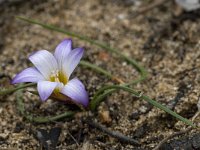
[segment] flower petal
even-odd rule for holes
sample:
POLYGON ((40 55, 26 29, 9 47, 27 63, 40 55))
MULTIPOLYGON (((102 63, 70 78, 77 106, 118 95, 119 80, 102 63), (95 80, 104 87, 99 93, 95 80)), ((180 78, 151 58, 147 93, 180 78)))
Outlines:
POLYGON ((57 84, 56 82, 44 81, 40 81, 39 83, 38 81, 37 87, 40 97, 42 100, 43 101, 47 100, 54 90, 56 88, 57 84))
POLYGON ((51 74, 56 71, 58 70, 58 66, 57 62, 55 58, 51 53, 46 50, 41 50, 37 52, 30 56, 29 59, 35 66, 46 79, 49 80, 51 74))
POLYGON ((182 7, 187 11, 192 11, 197 9, 200 8, 200 4, 199 0, 176 0, 176 3, 180 5, 182 7))
POLYGON ((71 80, 64 86, 64 87, 61 91, 61 93, 71 98, 72 100, 73 101, 77 103, 81 104, 86 107, 88 105, 89 99, 87 91, 86 91, 84 86, 82 82, 76 78, 75 78, 71 80))
POLYGON ((39 71, 34 67, 29 67, 31 68, 28 68, 22 71, 14 77, 13 81, 12 79, 12 84, 27 82, 37 82, 42 80, 46 80, 45 79, 39 71))
POLYGON ((71 74, 74 70, 80 61, 81 57, 82 58, 84 50, 83 48, 77 48, 73 50, 72 50, 69 54, 63 65, 63 70, 64 72, 67 76, 69 78, 71 74))
POLYGON ((64 61, 65 60, 66 60, 69 53, 71 52, 72 48, 72 40, 70 39, 66 39, 64 40, 56 47, 54 55, 58 63, 60 69, 62 69, 62 65, 64 61))

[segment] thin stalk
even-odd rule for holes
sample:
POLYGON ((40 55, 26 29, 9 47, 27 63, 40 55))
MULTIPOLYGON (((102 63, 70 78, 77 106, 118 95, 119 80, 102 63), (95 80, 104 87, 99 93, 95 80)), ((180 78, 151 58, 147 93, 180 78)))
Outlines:
POLYGON ((37 84, 35 83, 30 83, 28 84, 20 85, 14 88, 8 89, 7 89, 0 91, 0 96, 4 96, 5 95, 10 94, 18 90, 23 89, 29 87, 34 86, 37 84))
MULTIPOLYGON (((165 106, 155 101, 144 95, 139 95, 141 94, 128 87, 117 85, 109 85, 111 86, 106 86, 102 88, 102 90, 111 89, 115 89, 120 90, 120 89, 128 92, 139 98, 144 100, 148 102, 154 106, 168 113, 176 118, 181 121, 193 127, 196 127, 191 121, 185 118, 184 118, 176 113, 165 106)), ((98 105, 95 103, 99 103, 99 100, 97 99, 100 99, 102 95, 98 97, 97 98, 92 100, 90 104, 91 109, 93 110, 98 105)), ((108 93, 103 93, 106 94, 108 93)))
POLYGON ((116 80, 116 81, 121 83, 122 81, 122 80, 114 76, 109 72, 104 69, 102 69, 102 68, 90 63, 86 61, 82 61, 84 60, 80 61, 80 65, 83 65, 81 66, 89 68, 104 75, 110 78, 111 79, 116 80))
POLYGON ((46 123, 55 121, 60 119, 72 117, 74 116, 76 112, 70 111, 66 111, 68 112, 65 112, 61 114, 55 116, 45 117, 34 117, 30 115, 25 115, 24 117, 30 121, 32 122, 39 123, 46 123))
POLYGON ((72 111, 68 111, 61 114, 55 116, 43 117, 33 117, 33 116, 26 113, 25 110, 25 109, 22 96, 23 96, 22 94, 23 90, 21 88, 19 91, 18 89, 16 100, 17 98, 17 107, 21 114, 28 120, 32 122, 41 123, 46 123, 55 121, 66 117, 70 117, 74 116, 76 112, 72 111))

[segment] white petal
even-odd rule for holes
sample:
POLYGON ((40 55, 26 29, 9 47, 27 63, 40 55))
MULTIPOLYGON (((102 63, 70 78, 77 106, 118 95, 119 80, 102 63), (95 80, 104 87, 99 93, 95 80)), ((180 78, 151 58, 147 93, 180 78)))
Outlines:
POLYGON ((63 65, 63 70, 64 72, 67 76, 69 78, 71 74, 74 70, 80 61, 81 57, 82 58, 84 50, 83 48, 77 48, 73 50, 72 50, 69 54, 63 65))
POLYGON ((43 101, 47 100, 54 90, 56 88, 57 84, 56 82, 44 81, 40 81, 39 83, 38 81, 37 87, 40 97, 42 100, 43 101))
POLYGON ((61 91, 61 93, 71 98, 73 102, 81 104, 86 107, 88 105, 89 101, 89 99, 87 91, 86 91, 84 86, 82 82, 76 78, 75 78, 71 80, 64 86, 64 87, 61 91))
POLYGON ((49 80, 50 74, 51 76, 52 72, 54 72, 58 70, 58 66, 57 62, 55 58, 51 53, 46 50, 41 50, 37 52, 30 56, 29 59, 35 66, 46 79, 49 80))
POLYGON ((200 1, 198 0, 176 0, 176 4, 177 3, 187 11, 192 11, 200 8, 200 1))
POLYGON ((65 60, 66 60, 69 53, 71 52, 72 48, 72 40, 68 39, 66 39, 62 41, 56 48, 54 55, 58 63, 58 65, 61 71, 62 68, 62 65, 64 61, 65 60))
POLYGON ((31 68, 28 68, 24 70, 15 76, 13 80, 12 79, 12 84, 27 82, 36 82, 40 81, 45 80, 45 79, 39 71, 34 67, 29 67, 31 68))

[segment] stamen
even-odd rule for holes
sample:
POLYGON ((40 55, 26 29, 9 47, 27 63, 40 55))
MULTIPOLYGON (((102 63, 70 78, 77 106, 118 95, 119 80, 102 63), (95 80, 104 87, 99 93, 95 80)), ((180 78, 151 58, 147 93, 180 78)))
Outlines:
POLYGON ((67 76, 62 72, 60 71, 59 70, 58 77, 61 83, 62 82, 64 85, 67 84, 68 80, 67 76))
POLYGON ((53 82, 58 82, 64 84, 64 85, 67 84, 68 80, 67 76, 65 76, 65 74, 60 71, 56 70, 58 71, 52 71, 50 78, 50 81, 53 82))

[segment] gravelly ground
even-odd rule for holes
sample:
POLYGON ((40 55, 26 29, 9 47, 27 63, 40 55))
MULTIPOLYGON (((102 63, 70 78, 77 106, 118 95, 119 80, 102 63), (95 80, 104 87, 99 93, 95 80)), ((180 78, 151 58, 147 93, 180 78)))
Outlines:
MULTIPOLYGON (((134 18, 131 16, 142 6, 146 6, 148 2, 139 2, 137 5, 130 1, 80 0, 71 0, 67 1, 63 0, 41 1, 40 0, 27 2, 21 1, 13 3, 2 3, 0 7, 0 60, 1 66, 0 75, 4 74, 12 77, 21 70, 31 65, 27 58, 33 51, 41 49, 46 49, 53 52, 55 47, 62 39, 66 38, 65 35, 43 29, 35 25, 28 24, 14 18, 17 16, 24 16, 39 20, 46 23, 53 24, 68 30, 83 34, 100 41, 104 41, 114 47, 120 49, 122 53, 135 59, 148 70, 149 75, 147 80, 135 86, 135 89, 164 104, 169 105, 175 98, 178 102, 174 109, 178 113, 187 118, 191 118, 196 112, 200 88, 200 39, 199 35, 200 27, 200 19, 196 18, 192 20, 186 19, 177 24, 177 27, 168 28, 173 17, 174 12, 176 8, 172 2, 168 2, 157 8, 155 8, 144 14, 134 18), (154 39, 158 38, 156 42, 148 44, 146 48, 143 47, 147 42, 150 36, 156 32, 154 39), (167 28, 166 35, 159 37, 159 34, 165 26, 167 28)), ((58 145, 58 149, 127 149, 136 149, 140 147, 122 143, 85 124, 80 121, 79 116, 72 119, 66 119, 49 124, 37 124, 31 123, 22 118, 16 107, 16 98, 14 94, 0 99, 0 148, 29 149, 39 149, 40 145, 36 139, 34 134, 38 128, 49 129, 62 125, 62 130, 58 145)), ((110 96, 99 106, 97 114, 94 114, 94 119, 103 124, 112 130, 119 131, 124 134, 139 140, 142 144, 141 149, 151 149, 157 145, 163 138, 172 133, 181 129, 186 128, 186 125, 167 115, 162 111, 152 107, 147 103, 136 98, 125 92, 121 91, 110 96), (104 124, 100 114, 106 111, 110 113, 111 120, 108 124, 104 124)), ((86 50, 84 59, 89 61, 108 70, 125 81, 135 79, 138 75, 137 71, 124 61, 114 55, 94 46, 88 44, 79 40, 73 39, 74 47, 84 46, 86 50)), ((27 110, 37 115, 51 115, 65 111, 66 107, 54 101, 50 100, 46 103, 41 104, 38 97, 26 92, 24 97, 27 110)), ((78 67, 74 75, 81 79, 85 84, 91 96, 101 85, 113 82, 108 79, 89 70, 84 68, 78 67)), ((10 87, 9 82, 7 78, 1 78, 0 83, 2 87, 10 87)), ((199 133, 195 129, 188 134, 199 133)))

